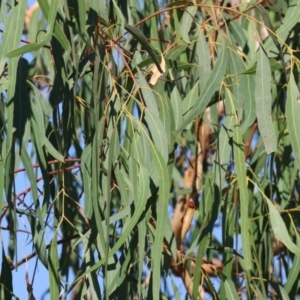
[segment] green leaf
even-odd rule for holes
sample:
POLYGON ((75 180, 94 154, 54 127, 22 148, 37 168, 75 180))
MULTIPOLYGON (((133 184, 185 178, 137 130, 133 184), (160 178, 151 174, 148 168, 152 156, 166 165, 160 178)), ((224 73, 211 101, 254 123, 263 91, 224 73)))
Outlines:
POLYGON ((32 195, 36 211, 35 213, 42 227, 44 228, 43 216, 40 207, 39 199, 38 190, 36 179, 33 169, 31 160, 28 154, 24 145, 23 144, 20 152, 20 156, 25 168, 27 177, 28 177, 30 183, 32 195))
POLYGON ((0 287, 1 295, 0 293, 1 299, 8 299, 6 300, 12 299, 13 291, 13 280, 12 271, 11 271, 9 262, 4 250, 3 243, 1 243, 2 245, 2 258, 1 275, 2 275, 0 278, 0 287))
POLYGON ((256 111, 258 123, 258 127, 261 135, 264 142, 266 153, 269 154, 276 151, 277 147, 277 139, 272 119, 271 108, 272 104, 271 87, 271 72, 269 63, 267 57, 264 52, 264 50, 260 47, 258 58, 256 76, 255 95, 256 107, 256 111))
POLYGON ((56 234, 55 234, 51 242, 49 250, 48 267, 49 272, 50 292, 50 296, 51 300, 58 299, 59 299, 59 286, 60 282, 59 275, 59 263, 58 258, 57 247, 56 234))
MULTIPOLYGON (((91 175, 91 167, 90 169, 91 163, 91 145, 87 145, 83 151, 82 150, 81 161, 81 169, 83 181, 83 185, 86 199, 91 199, 91 178, 90 173, 91 175)), ((84 209, 85 213, 88 218, 91 218, 93 210, 92 206, 91 206, 89 201, 87 201, 86 200, 84 209)))
MULTIPOLYGON (((199 84, 197 81, 195 84, 183 100, 181 104, 181 106, 182 116, 184 117, 192 111, 197 102, 199 93, 199 84)), ((192 124, 190 124, 185 128, 189 129, 190 128, 192 124)))
MULTIPOLYGON (((173 68, 180 72, 180 71, 184 70, 188 70, 192 67, 197 67, 198 65, 194 63, 192 63, 184 62, 172 59, 164 58, 166 65, 169 68, 173 68)), ((138 62, 138 66, 139 68, 148 67, 154 62, 152 58, 150 56, 139 63, 138 62)), ((134 68, 132 71, 133 75, 134 74, 137 72, 137 68, 134 68)), ((158 60, 161 61, 161 55, 157 55, 158 60)))
POLYGON ((276 35, 275 29, 273 25, 269 15, 265 8, 261 5, 255 5, 261 13, 261 15, 263 19, 269 34, 271 37, 274 43, 280 52, 281 52, 281 48, 280 44, 276 35))
POLYGON ((98 231, 98 240, 101 244, 102 250, 103 254, 105 251, 107 241, 105 235, 106 231, 105 223, 102 222, 103 217, 103 212, 100 205, 100 196, 102 193, 102 184, 100 187, 100 180, 101 176, 100 169, 100 165, 99 150, 103 145, 103 139, 105 124, 105 118, 103 115, 96 125, 96 132, 95 132, 91 147, 91 160, 87 160, 90 162, 89 172, 89 176, 91 177, 91 183, 90 187, 91 191, 91 197, 90 201, 92 201, 94 219, 95 221, 95 225, 98 231))
POLYGON ((149 43, 147 39, 143 33, 140 30, 133 26, 128 24, 126 24, 125 27, 127 31, 133 35, 144 48, 148 53, 153 60, 158 69, 161 73, 164 73, 160 65, 160 63, 157 57, 155 52, 149 43))
MULTIPOLYGON (((109 220, 111 212, 111 181, 113 165, 113 154, 118 150, 114 149, 119 147, 119 136, 118 136, 116 128, 114 128, 112 134, 109 136, 111 136, 111 140, 109 145, 109 149, 106 161, 107 163, 107 171, 106 184, 104 187, 103 194, 105 202, 105 209, 106 231, 106 235, 105 240, 109 241, 110 236, 109 225, 109 220)), ((106 290, 109 290, 111 276, 111 272, 108 273, 108 264, 111 262, 108 260, 106 261, 105 262, 105 267, 104 271, 105 281, 104 280, 106 290)), ((108 242, 105 244, 105 253, 108 253, 110 248, 108 242)))
POLYGON ((173 90, 172 89, 170 100, 171 98, 171 103, 173 110, 175 125, 176 130, 182 121, 182 105, 181 107, 182 100, 181 96, 176 85, 174 85, 173 90))
POLYGON ((106 0, 88 0, 89 7, 95 11, 99 14, 100 18, 105 24, 108 20, 108 15, 109 17, 107 4, 106 0))
POLYGON ((114 0, 112 0, 113 5, 114 9, 115 14, 116 12, 117 18, 117 22, 120 27, 120 28, 117 33, 117 35, 122 34, 124 31, 124 25, 125 23, 124 16, 121 10, 118 5, 118 3, 114 0))
POLYGON ((61 162, 64 162, 64 158, 63 155, 62 155, 57 151, 46 137, 44 137, 43 142, 44 145, 47 151, 56 159, 61 162))
POLYGON ((269 211, 269 216, 271 224, 274 234, 274 236, 277 240, 282 242, 289 250, 298 256, 300 256, 300 248, 292 242, 288 231, 286 225, 283 220, 280 214, 273 204, 268 198, 263 195, 266 202, 267 202, 269 211))
MULTIPOLYGON (((33 43, 23 46, 20 48, 14 50, 7 53, 7 57, 11 58, 17 56, 21 55, 25 53, 35 51, 39 49, 45 45, 50 41, 53 32, 56 15, 58 8, 58 0, 51 0, 51 5, 49 9, 49 14, 47 14, 47 19, 49 27, 46 34, 42 37, 42 40, 38 43, 33 43)), ((38 1, 41 7, 44 7, 44 4, 45 0, 40 0, 38 1)))
MULTIPOLYGON (((269 63, 271 70, 272 71, 281 70, 283 69, 282 62, 277 60, 273 58, 269 58, 269 63)), ((247 68, 242 74, 256 74, 257 68, 257 62, 255 62, 255 64, 247 68)))
POLYGON ((243 140, 240 127, 240 123, 236 114, 236 109, 234 105, 235 100, 229 89, 225 89, 226 94, 226 98, 229 102, 226 108, 233 115, 235 120, 235 124, 233 130, 233 142, 234 158, 237 177, 239 189, 239 193, 241 218, 241 232, 242 244, 244 260, 244 264, 245 270, 249 270, 252 268, 251 249, 250 228, 248 207, 249 203, 248 190, 246 176, 246 172, 244 152, 244 147, 243 140), (228 106, 231 105, 231 110, 228 106))
MULTIPOLYGON (((294 284, 298 278, 299 274, 300 264, 300 257, 299 255, 295 255, 293 261, 291 268, 289 269, 288 276, 286 282, 284 286, 284 290, 288 293, 290 292, 294 284)), ((300 248, 300 241, 298 235, 296 235, 296 240, 298 248, 300 248)))
MULTIPOLYGON (((178 56, 186 50, 189 45, 187 44, 183 44, 185 45, 180 45, 172 47, 166 54, 165 57, 165 59, 169 59, 174 61, 177 62, 178 60, 177 61, 178 56)), ((183 63, 185 63, 184 61, 183 63)))
POLYGON ((204 90, 209 78, 209 77, 211 73, 211 61, 209 49, 203 31, 199 25, 197 25, 198 38, 197 47, 198 57, 199 77, 199 81, 201 93, 204 90))
POLYGON ((271 11, 275 12, 279 12, 280 10, 284 8, 285 2, 280 0, 275 0, 272 5, 268 6, 269 7, 271 11))
POLYGON ((180 24, 180 31, 182 38, 186 43, 190 43, 189 33, 193 20, 198 8, 196 7, 198 6, 188 6, 185 10, 181 19, 180 24))
POLYGON ((234 38, 238 46, 239 46, 242 48, 244 48, 248 40, 247 32, 246 31, 244 27, 240 26, 241 25, 237 22, 230 22, 229 24, 230 32, 234 38))
MULTIPOLYGON (((200 282, 202 271, 201 266, 202 268, 202 263, 203 257, 206 251, 209 244, 209 240, 210 236, 211 235, 207 234, 201 239, 199 246, 196 260, 195 269, 193 281, 195 283, 200 282)), ((193 284, 193 299, 199 299, 199 285, 195 284, 193 284)))
MULTIPOLYGON (((208 104, 215 92, 219 89, 225 73, 226 71, 226 67, 228 60, 228 51, 226 47, 223 47, 219 57, 215 66, 207 82, 209 83, 205 87, 200 96, 197 100, 197 104, 194 108, 183 120, 181 124, 177 127, 176 133, 180 132, 183 129, 191 122, 192 122, 197 115, 202 114, 205 110, 208 104)), ((225 44, 224 38, 221 39, 225 44)))
POLYGON ((160 119, 159 120, 159 115, 157 106, 154 94, 149 86, 146 81, 142 73, 138 70, 140 83, 140 88, 142 92, 144 100, 147 106, 144 110, 145 115, 145 119, 147 123, 150 133, 155 145, 162 155, 165 161, 168 162, 168 146, 167 148, 168 140, 167 135, 164 129, 164 127, 160 119))
MULTIPOLYGON (((66 51, 70 50, 70 44, 60 24, 56 21, 55 23, 54 30, 53 34, 57 39, 61 45, 66 51)), ((56 17, 56 13, 54 12, 55 8, 52 7, 51 10, 52 8, 51 16, 50 13, 50 6, 48 1, 46 0, 38 0, 39 5, 43 14, 49 25, 50 25, 50 21, 51 21, 53 17, 56 17)), ((54 4, 56 3, 54 2, 53 4, 51 1, 51 6, 54 4)), ((49 29, 48 27, 48 31, 49 33, 49 29)), ((52 0, 55 1, 56 1, 57 0, 52 0)))
POLYGON ((247 95, 247 99, 245 99, 244 104, 244 119, 241 128, 242 134, 244 134, 249 127, 253 124, 256 118, 256 106, 254 93, 255 87, 255 80, 254 76, 250 75, 242 75, 243 78, 244 76, 245 83, 245 87, 244 94, 247 95))
POLYGON ((161 251, 163 244, 164 234, 164 230, 161 229, 165 227, 165 224, 168 219, 168 198, 170 186, 169 185, 169 180, 168 171, 166 167, 166 163, 164 159, 160 153, 154 145, 151 145, 151 151, 153 159, 153 162, 160 176, 158 195, 157 210, 157 219, 154 244, 152 250, 152 257, 155 258, 152 262, 153 266, 152 271, 152 291, 153 299, 159 299, 160 290, 161 258, 161 251))
MULTIPOLYGON (((282 45, 282 43, 286 41, 286 40, 290 34, 292 29, 298 21, 300 17, 300 1, 298 0, 293 0, 288 3, 288 8, 281 26, 277 29, 276 34, 276 36, 280 44, 282 45)), ((273 39, 268 39, 264 45, 264 49, 269 53, 269 57, 276 57, 278 56, 277 49, 276 45, 274 45, 273 39)))
POLYGON ((235 122, 235 120, 233 116, 229 114, 227 114, 224 122, 223 125, 220 130, 218 138, 218 146, 216 152, 213 157, 214 166, 215 168, 214 172, 215 172, 216 183, 219 187, 221 191, 222 190, 225 184, 225 176, 227 171, 228 165, 229 160, 231 152, 231 148, 229 147, 230 137, 232 137, 232 133, 235 122))
POLYGON ((287 129, 288 129, 290 137, 290 141, 294 152, 296 161, 299 167, 300 163, 300 138, 299 134, 300 130, 300 95, 299 90, 295 81, 293 73, 291 72, 288 85, 287 91, 286 114, 287 129))
POLYGON ((83 33, 85 31, 86 21, 86 12, 85 1, 76 1, 75 6, 75 11, 78 10, 76 13, 78 20, 77 20, 80 33, 83 33))
MULTIPOLYGON (((0 70, 3 70, 4 62, 5 57, 7 52, 15 48, 19 45, 22 33, 24 22, 25 12, 27 4, 26 1, 20 1, 13 5, 10 13, 9 17, 4 25, 4 29, 3 34, 1 39, 0 56, 0 70)), ((0 2, 5 6, 5 2, 0 2)))
POLYGON ((223 280, 226 294, 227 299, 237 300, 240 299, 236 291, 236 288, 233 283, 229 278, 226 278, 223 280))

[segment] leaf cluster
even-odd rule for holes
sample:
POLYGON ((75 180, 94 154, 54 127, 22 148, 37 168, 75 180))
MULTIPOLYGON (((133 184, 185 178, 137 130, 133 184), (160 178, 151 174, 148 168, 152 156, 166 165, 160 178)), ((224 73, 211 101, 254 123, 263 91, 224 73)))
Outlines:
POLYGON ((0 47, 0 196, 2 233, 8 231, 9 240, 1 233, 2 259, 0 286, 1 300, 21 297, 11 282, 19 267, 26 263, 33 269, 32 278, 25 274, 28 297, 34 300, 37 265, 49 273, 46 289, 53 299, 64 299, 72 295, 72 299, 181 299, 185 296, 196 300, 210 295, 214 299, 260 298, 293 299, 299 294, 300 241, 299 236, 300 99, 299 86, 299 33, 300 1, 224 1, 178 1, 98 0, 76 1, 40 0, 29 9, 25 1, 0 1, 1 34, 0 47), (26 257, 21 249, 25 234, 32 250, 26 257))

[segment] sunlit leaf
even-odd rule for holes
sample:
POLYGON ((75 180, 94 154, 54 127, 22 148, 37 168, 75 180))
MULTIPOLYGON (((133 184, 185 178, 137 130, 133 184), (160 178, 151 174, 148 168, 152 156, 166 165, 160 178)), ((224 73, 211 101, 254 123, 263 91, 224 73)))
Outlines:
POLYGON ((260 48, 259 53, 256 73, 255 88, 255 93, 256 109, 258 124, 259 129, 262 136, 267 154, 269 154, 276 151, 277 147, 277 140, 272 119, 271 110, 272 103, 271 86, 271 72, 268 60, 262 48, 260 48))
MULTIPOLYGON (((295 255, 294 258, 292 266, 289 271, 288 275, 287 280, 284 286, 284 291, 285 289, 286 293, 289 293, 298 277, 300 264, 300 257, 299 255, 295 255)), ((299 237, 297 235, 296 239, 297 241, 296 245, 299 247, 300 245, 299 241, 299 237)))
POLYGON ((199 80, 201 92, 204 90, 206 84, 211 73, 211 62, 209 50, 202 28, 198 25, 197 27, 198 37, 197 47, 198 53, 199 75, 200 79, 199 80))
POLYGON ((239 193, 241 210, 241 233, 243 252, 245 269, 250 270, 252 266, 251 252, 250 225, 249 220, 248 201, 248 191, 246 177, 246 171, 244 157, 244 148, 243 141, 241 133, 240 124, 238 118, 236 114, 236 109, 234 105, 235 100, 234 100, 233 96, 227 88, 226 91, 226 95, 231 107, 231 112, 234 116, 235 122, 234 120, 233 135, 233 145, 235 165, 238 183, 239 189, 239 193))
MULTIPOLYGON (((14 50, 7 53, 7 57, 13 57, 21 55, 25 53, 35 51, 39 49, 45 45, 49 42, 52 36, 52 33, 54 29, 54 25, 56 17, 56 15, 58 7, 58 0, 53 0, 51 3, 50 9, 49 10, 49 14, 47 11, 47 16, 49 27, 47 32, 39 43, 31 43, 20 48, 14 50)), ((45 4, 45 1, 41 0, 39 2, 39 3, 41 7, 47 6, 49 4, 45 4)))
POLYGON ((221 52, 217 62, 213 69, 213 70, 208 79, 208 83, 205 87, 200 96, 197 100, 197 104, 191 112, 187 114, 182 122, 175 131, 178 132, 185 128, 196 116, 203 113, 212 96, 220 87, 221 82, 225 73, 226 69, 228 54, 227 49, 224 47, 221 52))
POLYGON ((293 73, 291 73, 288 85, 287 91, 287 95, 286 114, 287 127, 289 131, 291 145, 292 145, 298 165, 300 165, 300 139, 299 135, 300 125, 300 93, 295 81, 293 73))
POLYGON ((0 1, 0 185, 2 260, 0 299, 22 299, 27 288, 27 298, 122 299, 195 299, 209 297, 215 299, 296 298, 299 284, 299 243, 296 230, 299 226, 298 177, 300 162, 299 116, 298 31, 300 0, 275 1, 266 4, 243 1, 242 6, 229 6, 230 2, 209 3, 190 1, 89 0, 79 1, 38 0, 35 4, 24 1, 0 1), (24 279, 17 284, 15 270, 25 268, 24 279), (188 215, 193 218, 189 227, 182 223, 188 215), (190 208, 192 198, 195 202, 196 210, 190 208))
POLYGON ((225 280, 224 278, 224 283, 227 299, 240 299, 236 291, 236 289, 233 283, 230 279, 226 278, 225 280))
POLYGON ((286 226, 280 214, 274 205, 269 199, 265 198, 267 202, 269 211, 269 215, 271 223, 275 238, 279 241, 281 241, 290 251, 294 253, 298 256, 300 256, 300 248, 292 242, 286 226))
POLYGON ((197 11, 197 6, 188 6, 184 12, 180 22, 180 32, 183 39, 186 43, 190 43, 189 33, 193 20, 194 16, 197 11))

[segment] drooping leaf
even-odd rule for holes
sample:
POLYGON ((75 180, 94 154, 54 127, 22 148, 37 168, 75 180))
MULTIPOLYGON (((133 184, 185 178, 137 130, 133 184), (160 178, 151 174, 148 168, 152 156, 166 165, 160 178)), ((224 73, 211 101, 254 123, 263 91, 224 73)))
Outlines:
POLYGON ((128 32, 132 34, 145 49, 151 57, 153 60, 159 71, 162 73, 164 72, 161 67, 158 59, 155 52, 149 43, 147 39, 141 31, 132 25, 126 24, 125 27, 128 32))
MULTIPOLYGON (((50 41, 54 29, 54 25, 56 17, 56 15, 58 7, 58 0, 53 0, 50 7, 49 12, 47 11, 47 19, 49 26, 47 32, 39 43, 31 43, 14 50, 7 53, 7 57, 11 58, 17 56, 24 54, 29 52, 36 51, 45 45, 50 41)), ((47 5, 44 0, 40 0, 39 3, 41 7, 46 7, 47 5)), ((67 48, 67 46, 63 39, 63 43, 67 48)))
MULTIPOLYGON (((4 24, 4 30, 1 41, 0 54, 0 70, 3 70, 4 65, 5 61, 5 57, 8 52, 18 46, 21 38, 23 28, 25 13, 26 5, 28 4, 23 1, 19 3, 15 3, 18 5, 13 5, 9 16, 4 24), (13 26, 10 25, 13 24, 13 26)), ((1 2, 1 10, 2 12, 2 7, 6 5, 5 2, 1 2)))
POLYGON ((283 220, 280 214, 271 201, 267 198, 265 198, 266 203, 267 201, 269 212, 269 216, 271 224, 272 230, 273 228, 274 235, 277 240, 282 242, 289 250, 298 256, 300 256, 300 249, 297 245, 293 243, 288 232, 286 225, 283 220))
POLYGON ((227 299, 233 299, 235 300, 240 299, 236 291, 236 288, 233 283, 229 278, 225 278, 224 281, 224 283, 226 294, 227 299))
POLYGON ((201 93, 203 91, 208 81, 208 79, 211 73, 211 60, 208 45, 205 38, 202 28, 198 25, 197 28, 198 35, 197 48, 198 56, 199 76, 199 81, 201 93))
POLYGON ((300 139, 299 135, 300 125, 300 93, 295 81, 293 73, 291 73, 288 85, 287 92, 286 115, 287 127, 289 132, 291 145, 295 154, 296 160, 298 165, 300 165, 300 139))
POLYGON ((238 183, 239 189, 240 207, 241 205, 241 232, 242 244, 244 260, 244 266, 245 270, 250 270, 252 266, 251 252, 250 225, 249 220, 248 201, 249 201, 247 184, 246 177, 246 173, 244 153, 244 148, 242 136, 240 127, 240 123, 236 114, 236 109, 234 104, 235 100, 234 100, 233 96, 227 88, 226 90, 226 95, 230 106, 231 104, 231 109, 229 109, 234 116, 235 120, 233 130, 233 146, 235 165, 238 183))
MULTIPOLYGON (((298 277, 300 264, 300 256, 295 254, 292 266, 289 271, 288 276, 286 282, 284 286, 284 290, 288 293, 290 292, 292 288, 298 277)), ((300 245, 298 236, 296 236, 296 241, 297 241, 296 245, 299 247, 300 245)))
POLYGON ((6 256, 2 243, 2 258, 1 275, 2 275, 0 279, 0 295, 2 299, 12 299, 13 287, 13 281, 12 270, 11 272, 9 261, 7 256, 6 256))
POLYGON ((216 65, 214 66, 213 70, 208 79, 208 83, 205 87, 200 96, 197 100, 197 104, 192 111, 188 114, 186 116, 182 122, 175 131, 178 133, 183 129, 191 122, 192 122, 195 117, 203 113, 207 105, 216 91, 220 88, 220 85, 223 79, 223 77, 226 71, 226 67, 228 60, 228 52, 226 47, 224 47, 218 58, 216 65))
MULTIPOLYGON (((59 275, 59 265, 57 249, 57 243, 55 239, 51 241, 51 243, 49 251, 49 255, 48 264, 49 274, 50 290, 51 300, 53 300, 59 298, 59 286, 60 282, 59 275)), ((56 238, 56 235, 53 237, 56 238)))
POLYGON ((183 39, 186 43, 190 43, 189 33, 193 20, 194 16, 197 11, 197 6, 188 6, 184 12, 180 22, 180 32, 183 39))
POLYGON ((167 136, 162 123, 160 119, 159 120, 158 110, 154 94, 149 86, 145 80, 141 72, 139 70, 140 87, 143 95, 143 99, 144 99, 147 106, 144 111, 145 115, 145 119, 147 123, 151 136, 157 148, 161 153, 166 162, 167 161, 168 153, 168 148, 166 147, 167 143, 167 136))
MULTIPOLYGON (((276 30, 276 36, 278 40, 278 41, 282 46, 282 44, 287 38, 296 21, 299 20, 300 14, 300 2, 299 0, 295 0, 288 3, 288 8, 287 8, 285 16, 281 26, 276 30)), ((274 57, 278 56, 277 47, 273 44, 273 39, 269 39, 264 45, 265 50, 269 52, 269 57, 274 57)))
POLYGON ((260 48, 258 56, 255 85, 255 91, 256 111, 258 123, 259 130, 263 140, 267 154, 269 154, 276 151, 277 147, 277 140, 272 119, 271 108, 272 104, 271 85, 271 72, 268 60, 263 49, 260 48))

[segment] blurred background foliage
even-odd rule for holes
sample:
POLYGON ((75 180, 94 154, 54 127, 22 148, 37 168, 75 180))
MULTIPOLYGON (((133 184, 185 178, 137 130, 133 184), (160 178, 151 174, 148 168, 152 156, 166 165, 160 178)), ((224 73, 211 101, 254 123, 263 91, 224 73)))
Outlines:
POLYGON ((28 299, 35 299, 34 277, 25 274, 27 291, 16 290, 12 283, 18 267, 25 263, 35 272, 38 263, 42 264, 49 274, 45 284, 46 293, 54 299, 296 299, 299 294, 300 247, 299 232, 300 101, 299 84, 299 66, 300 0, 272 0, 268 1, 220 0, 211 1, 67 0, 40 0, 28 8, 26 1, 2 1, 0 5, 1 38, 0 55, 0 150, 1 232, 9 232, 9 240, 2 238, 1 299, 16 299, 28 292, 28 299), (21 234, 26 235, 33 252, 18 256, 21 234), (19 174, 23 174, 26 183, 21 184, 19 174))

